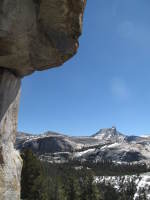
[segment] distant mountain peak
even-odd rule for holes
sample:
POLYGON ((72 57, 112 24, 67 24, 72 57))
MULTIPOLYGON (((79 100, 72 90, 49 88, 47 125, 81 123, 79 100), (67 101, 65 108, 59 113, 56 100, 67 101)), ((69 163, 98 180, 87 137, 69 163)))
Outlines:
POLYGON ((101 135, 105 135, 103 134, 108 135, 117 135, 118 134, 117 130, 115 126, 110 127, 112 128, 105 128, 101 129, 96 133, 93 135, 91 136, 94 137, 101 135))
POLYGON ((114 142, 119 142, 123 140, 124 140, 125 136, 126 135, 121 134, 123 133, 118 132, 115 126, 110 127, 112 128, 107 128, 101 129, 95 134, 91 136, 97 139, 101 140, 105 141, 103 140, 114 142))

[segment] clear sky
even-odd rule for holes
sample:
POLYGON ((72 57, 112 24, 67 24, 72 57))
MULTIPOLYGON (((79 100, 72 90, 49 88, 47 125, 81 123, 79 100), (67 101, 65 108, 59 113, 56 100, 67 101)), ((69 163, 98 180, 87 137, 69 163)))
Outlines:
POLYGON ((62 67, 41 72, 37 72, 28 77, 24 78, 22 85, 22 91, 19 116, 19 130, 32 133, 40 133, 44 131, 50 130, 71 135, 89 135, 94 133, 101 128, 110 127, 114 125, 122 132, 128 134, 150 134, 150 0, 88 0, 84 20, 83 34, 80 40, 80 47, 78 53, 73 59, 69 61, 62 67))

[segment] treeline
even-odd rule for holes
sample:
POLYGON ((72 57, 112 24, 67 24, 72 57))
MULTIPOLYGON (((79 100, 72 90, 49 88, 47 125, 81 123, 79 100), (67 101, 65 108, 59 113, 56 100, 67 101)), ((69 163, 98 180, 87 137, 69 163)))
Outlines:
MULTIPOLYGON (((85 163, 83 164, 75 162, 76 163, 56 164, 51 164, 44 162, 44 163, 38 160, 31 150, 25 150, 22 154, 23 162, 23 166, 21 184, 21 199, 26 200, 132 200, 134 195, 136 191, 136 187, 134 181, 129 181, 128 183, 124 184, 122 179, 122 186, 120 183, 120 189, 118 193, 110 184, 105 184, 105 182, 100 183, 96 183, 94 177, 98 175, 95 173, 98 168, 96 164, 91 166, 91 164, 85 163)), ((145 191, 141 191, 140 198, 139 200, 146 200, 145 191)), ((109 164, 104 162, 102 167, 98 170, 101 170, 109 164)))
POLYGON ((76 166, 80 166, 83 168, 92 170, 95 175, 98 176, 117 176, 141 174, 141 173, 150 172, 150 170, 145 163, 140 164, 140 163, 135 164, 131 163, 125 163, 119 164, 112 162, 114 161, 108 160, 103 160, 96 163, 88 161, 81 162, 77 160, 71 160, 67 163, 63 163, 57 164, 58 163, 49 164, 50 168, 51 167, 55 166, 55 168, 67 168, 68 164, 73 168, 76 168, 76 166))
POLYGON ((121 175, 119 176, 128 175, 139 174, 141 173, 150 171, 150 170, 147 166, 147 165, 143 163, 144 164, 139 164, 127 163, 117 164, 113 162, 110 160, 104 160, 102 161, 97 163, 87 162, 83 163, 83 166, 93 169, 96 175, 99 176, 116 176, 121 175))

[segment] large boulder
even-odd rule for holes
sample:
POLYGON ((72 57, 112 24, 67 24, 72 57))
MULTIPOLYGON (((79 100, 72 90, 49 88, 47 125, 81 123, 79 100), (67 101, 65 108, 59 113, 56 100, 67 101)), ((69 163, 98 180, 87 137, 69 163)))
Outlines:
POLYGON ((18 152, 14 148, 14 144, 16 136, 18 110, 20 90, 21 77, 28 75, 37 70, 43 70, 61 65, 76 53, 78 46, 78 38, 82 31, 82 25, 83 13, 86 1, 87 0, 0 0, 0 200, 20 200, 20 178, 22 162, 18 152))
POLYGON ((1 0, 0 3, 0 66, 9 69, 19 76, 24 76, 29 74, 37 70, 44 70, 53 67, 58 66, 62 64, 76 53, 78 46, 78 37, 80 36, 82 29, 82 23, 83 13, 86 1, 87 0, 1 0))

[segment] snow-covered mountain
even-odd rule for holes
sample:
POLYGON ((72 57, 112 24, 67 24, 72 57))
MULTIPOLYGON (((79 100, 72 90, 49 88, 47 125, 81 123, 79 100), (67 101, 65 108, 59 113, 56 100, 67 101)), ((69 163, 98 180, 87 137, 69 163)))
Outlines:
MULTIPOLYGON (((95 134, 91 136, 87 137, 73 137, 53 132, 46 132, 42 134, 37 135, 24 133, 19 132, 17 135, 16 146, 17 149, 22 150, 28 148, 32 149, 37 155, 40 159, 49 162, 54 163, 52 162, 59 163, 68 162, 71 160, 97 162, 104 160, 110 160, 114 162, 116 166, 128 163, 128 162, 139 163, 142 168, 144 162, 150 167, 150 136, 128 136, 119 132, 115 127, 109 128, 101 129, 95 134)), ((144 188, 147 200, 150 200, 150 172, 145 174, 140 174, 140 176, 133 175, 119 176, 100 176, 95 177, 95 181, 100 183, 105 182, 105 184, 111 184, 119 192, 122 184, 125 186, 127 183, 134 182, 136 186, 136 190, 134 196, 134 200, 138 200, 142 198, 139 195, 144 188)), ((77 166, 76 169, 82 168, 82 166, 77 166)))
POLYGON ((102 141, 106 141, 112 143, 120 142, 124 141, 125 137, 126 136, 122 134, 116 130, 116 127, 114 127, 110 128, 100 129, 100 131, 99 131, 95 134, 91 136, 97 139, 102 141))
POLYGON ((141 137, 137 136, 127 136, 117 131, 115 127, 110 128, 102 129, 95 134, 89 137, 73 137, 53 132, 47 132, 43 134, 38 135, 34 135, 23 133, 18 133, 16 143, 16 148, 21 150, 25 148, 29 148, 33 150, 41 159, 46 160, 50 162, 65 162, 69 159, 75 159, 84 161, 89 160, 93 162, 97 162, 105 159, 114 161, 115 162, 145 162, 150 163, 150 136, 145 137, 145 136, 141 137))

